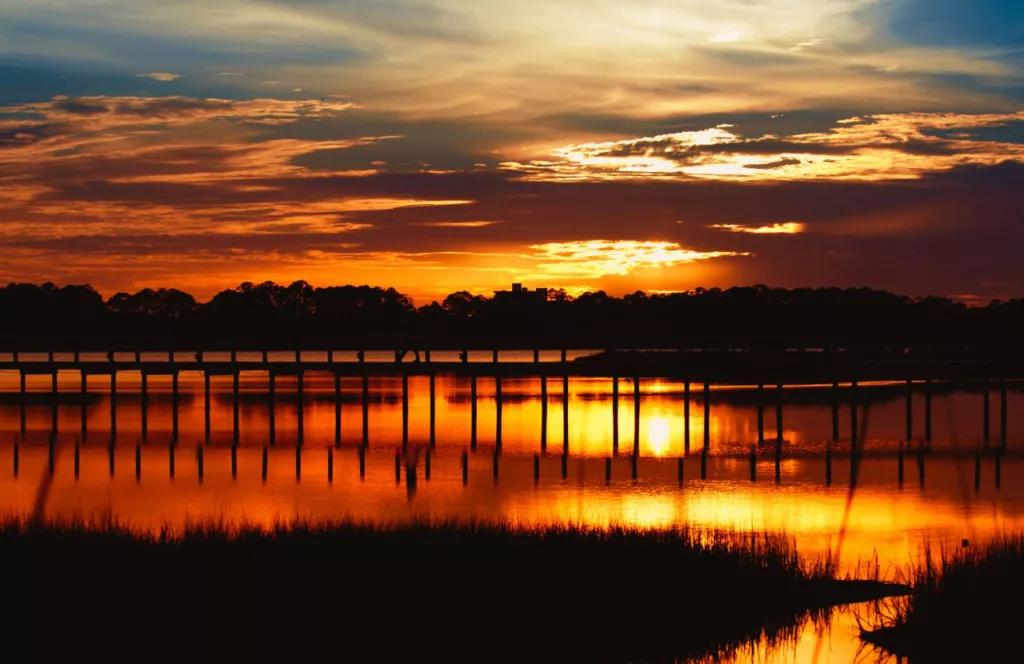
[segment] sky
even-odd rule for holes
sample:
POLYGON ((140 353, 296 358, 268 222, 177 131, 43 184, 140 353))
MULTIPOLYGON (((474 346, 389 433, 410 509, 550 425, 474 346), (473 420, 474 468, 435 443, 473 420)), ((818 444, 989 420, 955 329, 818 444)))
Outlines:
POLYGON ((1017 0, 159 0, 3 0, 0 17, 0 281, 89 283, 104 293, 175 286, 203 298, 248 280, 393 286, 423 305, 460 289, 486 295, 515 283, 570 291, 668 292, 737 285, 875 287, 910 295, 943 295, 975 303, 1024 295, 1024 6, 1017 0))

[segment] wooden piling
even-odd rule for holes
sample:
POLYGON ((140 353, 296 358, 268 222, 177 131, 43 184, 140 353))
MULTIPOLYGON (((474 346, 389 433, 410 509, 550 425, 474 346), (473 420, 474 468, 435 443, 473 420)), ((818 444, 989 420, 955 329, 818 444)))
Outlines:
POLYGON ((204 383, 205 387, 204 394, 204 421, 205 443, 209 445, 211 434, 211 377, 209 373, 204 371, 204 383))
POLYGON ((342 440, 342 424, 341 401, 341 375, 335 372, 334 379, 335 418, 335 446, 340 448, 342 440))
POLYGON ((403 449, 407 449, 409 444, 409 389, 408 374, 403 373, 402 378, 402 445, 403 449))
POLYGON ((108 458, 109 476, 114 478, 115 472, 115 445, 113 439, 108 443, 108 458))
POLYGON ((919 479, 919 485, 922 490, 925 486, 925 452, 923 447, 919 447, 917 453, 917 460, 919 479))
POLYGON ((704 422, 703 431, 703 451, 706 455, 710 448, 710 433, 711 429, 710 404, 710 386, 709 382, 705 380, 703 387, 703 392, 702 396, 703 400, 704 422))
POLYGON ((74 448, 74 477, 76 481, 79 479, 80 473, 80 443, 76 440, 74 448))
POLYGON ((826 448, 826 467, 825 471, 826 477, 826 486, 832 486, 832 457, 833 451, 832 444, 828 444, 826 448))
POLYGON ((567 479, 568 467, 568 453, 563 453, 561 457, 561 477, 563 480, 567 479))
POLYGON ((641 385, 639 376, 634 376, 633 405, 634 415, 633 446, 634 454, 639 454, 640 446, 641 412, 641 385))
POLYGON ((708 453, 706 450, 701 452, 700 459, 700 480, 707 480, 707 465, 708 453))
POLYGON ((475 374, 471 376, 471 430, 470 434, 471 442, 471 449, 475 450, 477 446, 477 427, 478 415, 477 392, 477 378, 475 374))
POLYGON ((500 450, 502 445, 502 424, 503 414, 502 391, 502 379, 500 375, 496 375, 495 380, 495 388, 496 394, 495 398, 496 418, 495 444, 497 449, 500 450))
POLYGON ((610 484, 612 476, 612 458, 608 456, 605 460, 605 482, 610 484))
POLYGON ((172 375, 172 444, 177 442, 179 437, 179 403, 180 399, 179 388, 179 376, 176 370, 172 375))
POLYGON ((116 428, 117 420, 116 416, 117 394, 117 373, 114 369, 111 374, 110 393, 111 434, 112 437, 116 436, 116 428))
POLYGON ((690 449, 690 432, 691 426, 690 417, 690 413, 691 397, 690 399, 691 386, 690 381, 686 380, 684 383, 684 449, 685 453, 689 453, 690 449))
POLYGON ((197 475, 200 482, 202 482, 204 475, 204 448, 201 446, 196 447, 197 475))
POLYGON ((272 446, 276 445, 276 379, 275 375, 272 371, 269 376, 269 393, 268 414, 269 444, 272 446))
POLYGON ((983 420, 983 443, 986 449, 990 442, 990 390, 988 381, 983 381, 983 412, 982 416, 983 420))
POLYGON ((635 481, 638 479, 638 461, 639 455, 635 453, 630 456, 631 468, 631 479, 635 481))
POLYGON ((982 459, 980 451, 975 453, 974 474, 974 487, 976 493, 980 492, 981 484, 981 475, 982 459))
POLYGON ((840 415, 839 390, 839 382, 834 380, 832 388, 832 443, 839 443, 840 431, 839 419, 840 415))
POLYGON ((547 379, 546 375, 541 375, 540 379, 541 383, 541 430, 540 434, 541 454, 546 454, 547 446, 548 418, 548 400, 547 379))
POLYGON ((172 481, 175 476, 175 452, 176 446, 173 444, 169 446, 168 459, 169 477, 172 481))
POLYGON ((365 479, 366 463, 365 464, 366 446, 360 446, 358 450, 359 472, 360 478, 365 479))
POLYGON ((396 452, 395 457, 395 480, 396 484, 401 484, 401 469, 402 457, 400 452, 396 452))
POLYGON ((906 440, 908 443, 913 440, 913 381, 909 378, 906 382, 907 386, 905 401, 906 399, 906 440))
POLYGON ((901 490, 904 484, 905 468, 905 443, 901 440, 898 450, 898 485, 901 490))
POLYGON ((135 474, 136 480, 138 483, 141 479, 141 445, 136 444, 135 451, 135 474))
POLYGON ((55 468, 55 436, 50 436, 48 443, 48 460, 47 469, 49 474, 53 475, 55 468))
POLYGON ((235 372, 233 379, 232 414, 232 441, 234 445, 237 445, 240 439, 240 404, 239 381, 239 373, 235 372))
POLYGON ((468 453, 464 450, 463 450, 461 458, 462 482, 464 486, 468 484, 468 453))
POLYGON ((533 476, 535 484, 539 483, 540 475, 540 455, 534 455, 533 462, 533 476))
POLYGON ((684 457, 680 456, 677 461, 677 479, 679 484, 683 486, 685 476, 684 457))
POLYGON ((327 479, 329 483, 333 483, 334 467, 334 448, 327 448, 327 479))
POLYGON ((1006 380, 1000 381, 1000 444, 1001 450, 1005 452, 1007 448, 1008 436, 1007 430, 1008 424, 1007 397, 1007 389, 1006 380))
POLYGON ((997 490, 1001 488, 1001 460, 1002 456, 1001 453, 996 453, 994 456, 994 465, 995 483, 995 487, 997 490))
POLYGON ((614 376, 612 379, 612 428, 613 454, 617 454, 619 445, 619 381, 618 376, 614 376))
POLYGON ((261 467, 261 481, 266 484, 268 472, 268 447, 264 446, 262 450, 261 467))
POLYGON ((758 437, 758 445, 764 445, 764 439, 764 387, 763 383, 759 383, 757 389, 757 415, 758 437))
POLYGON ((304 426, 305 422, 304 413, 305 408, 304 387, 304 371, 300 369, 298 373, 297 417, 297 446, 300 447, 304 444, 304 426))
POLYGON ((774 469, 775 483, 780 485, 781 479, 781 460, 782 456, 781 451, 781 443, 777 441, 774 459, 774 469))
MULTIPOLYGON (((429 395, 430 403, 429 426, 429 444, 431 448, 436 447, 436 376, 432 372, 429 377, 429 395)), ((429 363, 429 355, 427 360, 429 363)))
POLYGON ((424 474, 425 480, 429 482, 431 478, 431 461, 432 455, 430 449, 426 449, 424 456, 424 474))
POLYGON ((365 372, 362 376, 362 400, 361 404, 362 412, 362 445, 364 448, 369 446, 369 376, 365 372))
POLYGON ((850 399, 851 419, 851 448, 855 449, 859 441, 858 430, 858 406, 857 383, 855 379, 851 381, 850 399))
POLYGON ((13 450, 13 457, 12 461, 13 473, 14 478, 18 478, 20 469, 20 445, 18 439, 15 439, 13 450))
POLYGON ((783 413, 784 391, 782 383, 778 383, 777 387, 776 402, 776 429, 777 433, 776 440, 778 446, 781 446, 783 439, 783 413))
POLYGON ((54 395, 59 394, 58 379, 58 371, 53 371, 51 375, 51 390, 54 395))
MULTIPOLYGON (((569 404, 570 400, 569 377, 567 373, 563 377, 563 436, 563 455, 569 454, 569 404)), ((563 360, 564 362, 565 352, 563 349, 563 360)))
POLYGON ((493 454, 493 479, 497 482, 499 475, 499 464, 500 454, 496 449, 493 454))
POLYGON ((297 445, 295 449, 295 476, 297 481, 301 479, 302 459, 302 449, 301 445, 297 445))
POLYGON ((756 482, 757 464, 757 447, 752 445, 749 455, 749 468, 750 480, 752 483, 756 482))
POLYGON ((232 480, 237 480, 237 445, 232 445, 230 452, 231 468, 231 474, 232 480))
POLYGON ((931 379, 925 379, 925 441, 928 445, 930 447, 932 440, 932 392, 931 379))

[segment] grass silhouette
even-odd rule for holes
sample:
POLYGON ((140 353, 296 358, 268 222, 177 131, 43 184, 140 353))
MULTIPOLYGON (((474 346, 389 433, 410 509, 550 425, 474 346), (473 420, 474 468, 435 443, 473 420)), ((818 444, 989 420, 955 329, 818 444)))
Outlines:
POLYGON ((14 641, 45 645, 45 653, 94 654, 115 660, 131 658, 298 657, 328 656, 377 661, 431 660, 513 662, 667 662, 722 653, 760 635, 780 638, 813 613, 837 604, 875 599, 904 589, 872 580, 837 579, 831 560, 802 561, 787 537, 694 530, 643 531, 624 528, 601 530, 570 526, 525 530, 500 523, 438 521, 392 527, 347 521, 282 523, 266 530, 207 522, 149 535, 109 522, 32 523, 11 519, 0 525, 0 557, 10 575, 4 592, 15 616, 5 624, 14 641))
POLYGON ((1024 532, 1000 537, 984 548, 969 547, 956 550, 943 549, 936 553, 927 549, 922 563, 911 570, 907 578, 914 591, 910 595, 879 601, 875 620, 862 626, 862 639, 879 648, 918 662, 949 661, 1000 661, 1017 658, 1011 654, 1018 650, 1016 631, 1019 627, 1019 610, 1016 604, 1024 594, 1024 532))

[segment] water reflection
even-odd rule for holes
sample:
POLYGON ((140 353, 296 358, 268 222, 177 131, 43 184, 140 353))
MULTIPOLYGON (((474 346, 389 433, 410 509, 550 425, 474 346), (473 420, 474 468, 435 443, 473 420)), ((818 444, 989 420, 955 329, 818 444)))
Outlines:
MULTIPOLYGON (((300 394, 296 377, 277 377, 272 399, 265 374, 242 374, 236 395, 232 377, 212 377, 208 394, 201 374, 185 371, 174 393, 170 377, 149 376, 143 398, 139 374, 120 373, 115 400, 110 397, 108 377, 91 376, 82 395, 78 373, 60 374, 55 397, 48 376, 29 376, 26 396, 18 396, 18 374, 0 374, 0 512, 51 517, 110 515, 146 529, 205 519, 268 524, 278 519, 351 517, 389 521, 428 517, 481 517, 527 524, 572 522, 600 526, 615 523, 664 528, 681 523, 738 530, 786 530, 806 556, 835 552, 845 524, 840 563, 852 568, 877 557, 886 572, 917 557, 924 542, 983 542, 1000 532, 1020 527, 1024 498, 1024 393, 1016 385, 1007 393, 1007 453, 999 455, 1000 398, 986 406, 981 392, 937 390, 931 404, 931 443, 904 443, 908 424, 904 386, 858 386, 856 413, 850 408, 851 387, 842 387, 840 414, 833 412, 831 391, 786 387, 780 419, 774 389, 713 389, 706 399, 701 386, 668 381, 642 381, 638 399, 633 381, 583 378, 563 380, 470 378, 445 375, 426 377, 371 377, 364 389, 363 379, 307 374, 300 394), (856 426, 861 456, 852 498, 853 460, 850 439, 856 426)), ((910 427, 916 438, 927 433, 925 396, 919 390, 912 395, 910 427)), ((839 638, 824 661, 853 661, 855 640, 839 638)), ((803 636, 785 661, 806 661, 803 636)), ((846 628, 833 621, 832 634, 846 628)))

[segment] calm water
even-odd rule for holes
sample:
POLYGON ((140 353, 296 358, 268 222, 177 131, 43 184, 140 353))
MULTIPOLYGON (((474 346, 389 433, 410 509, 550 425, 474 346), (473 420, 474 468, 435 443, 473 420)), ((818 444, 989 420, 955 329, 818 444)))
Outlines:
MULTIPOLYGON (((237 407, 238 447, 234 474, 231 453, 236 409, 231 378, 214 377, 208 419, 202 375, 182 372, 177 402, 178 440, 172 477, 169 449, 173 434, 174 404, 170 377, 149 377, 145 442, 142 435, 143 403, 139 374, 118 374, 113 473, 110 465, 111 405, 108 376, 90 376, 87 396, 81 396, 78 373, 61 374, 55 408, 48 376, 29 377, 24 436, 14 469, 14 441, 21 437, 22 412, 16 373, 0 374, 0 512, 53 517, 110 515, 140 527, 155 528, 203 519, 264 523, 296 517, 343 517, 392 521, 421 517, 471 516, 527 523, 631 524, 655 527, 686 523, 716 528, 786 530, 805 556, 838 551, 843 565, 854 567, 875 557, 887 572, 916 558, 925 542, 958 546, 963 537, 980 544, 1001 531, 1020 528, 1024 517, 1024 393, 1014 384, 1007 397, 1008 445, 997 472, 995 456, 983 455, 976 484, 975 452, 983 443, 981 392, 948 392, 932 397, 932 448, 920 461, 914 442, 904 459, 904 482, 899 483, 899 450, 906 427, 905 394, 900 386, 860 386, 857 422, 865 449, 854 490, 851 486, 850 409, 845 400, 840 410, 841 442, 833 447, 830 392, 794 387, 785 389, 782 454, 776 479, 774 391, 766 391, 765 444, 759 447, 756 392, 749 389, 711 389, 708 456, 703 462, 704 396, 697 385, 691 393, 689 450, 686 444, 683 384, 669 381, 642 381, 639 424, 635 420, 633 382, 619 381, 618 456, 615 451, 611 379, 572 378, 566 395, 561 379, 547 381, 546 453, 534 478, 534 455, 542 454, 542 407, 540 379, 502 380, 501 442, 497 479, 494 470, 498 420, 494 379, 477 381, 477 445, 473 450, 471 380, 438 375, 435 386, 435 448, 430 450, 430 391, 428 377, 409 378, 407 450, 396 478, 396 458, 403 441, 402 379, 386 377, 371 378, 367 415, 369 445, 361 477, 359 448, 363 437, 362 380, 342 381, 341 448, 335 448, 334 376, 307 374, 303 393, 301 473, 296 473, 299 403, 295 378, 278 378, 273 418, 274 444, 270 445, 271 407, 265 374, 243 375, 237 407), (48 443, 56 422, 55 469, 50 478, 48 443), (636 444, 640 453, 635 480, 629 456, 636 444), (749 454, 757 449, 756 476, 752 482, 749 454), (462 452, 468 451, 468 473, 463 483, 462 452), (74 450, 80 441, 79 474, 75 475, 74 450), (333 448, 333 479, 328 481, 328 454, 333 448), (264 446, 268 447, 266 479, 262 478, 264 446), (607 457, 613 457, 610 482, 605 477, 607 457), (568 440, 562 439, 568 408, 568 440), (201 478, 197 450, 203 450, 201 478), (827 479, 831 445, 831 482, 827 479)), ((740 661, 854 661, 859 646, 850 614, 839 614, 823 636, 810 624, 782 648, 756 648, 740 661)), ((1000 398, 993 390, 990 413, 992 449, 999 447, 1000 398)), ((913 396, 914 434, 924 437, 924 395, 913 396)))

